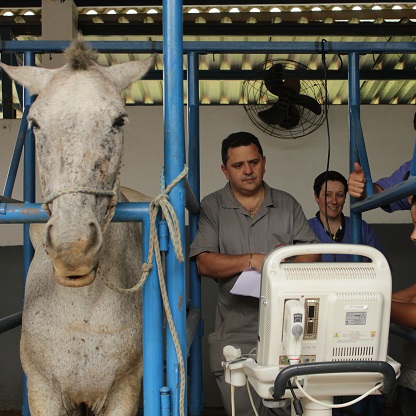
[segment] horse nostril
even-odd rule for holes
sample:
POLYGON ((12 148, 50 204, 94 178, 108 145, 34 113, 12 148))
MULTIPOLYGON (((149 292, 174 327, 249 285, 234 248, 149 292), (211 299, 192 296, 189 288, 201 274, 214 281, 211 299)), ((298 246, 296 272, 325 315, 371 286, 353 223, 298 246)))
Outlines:
POLYGON ((49 255, 52 249, 52 238, 51 234, 53 225, 48 223, 46 227, 44 238, 44 246, 45 250, 47 253, 49 255))
POLYGON ((89 235, 88 244, 86 247, 86 253, 87 253, 92 250, 96 250, 100 248, 102 243, 102 236, 101 229, 99 225, 96 221, 91 221, 89 224, 89 235))

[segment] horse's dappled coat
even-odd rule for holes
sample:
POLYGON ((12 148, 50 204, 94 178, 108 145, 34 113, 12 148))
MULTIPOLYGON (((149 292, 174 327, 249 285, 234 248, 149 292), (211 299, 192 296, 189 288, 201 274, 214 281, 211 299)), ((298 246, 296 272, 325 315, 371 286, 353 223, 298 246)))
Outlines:
MULTIPOLYGON (((94 54, 81 39, 77 39, 66 52, 67 64, 60 68, 51 70, 33 67, 15 67, 1 66, 11 77, 38 95, 29 113, 28 118, 35 132, 38 164, 43 190, 51 217, 47 224, 33 226, 31 234, 36 252, 27 277, 21 341, 21 360, 27 377, 30 411, 32 415, 69 415, 78 410, 80 403, 86 403, 97 415, 136 415, 141 389, 142 363, 141 330, 141 293, 127 294, 117 293, 105 286, 101 279, 95 279, 97 267, 119 287, 132 287, 141 272, 141 237, 139 224, 123 223, 111 223, 106 232, 102 233, 113 194, 119 195, 118 175, 122 160, 122 127, 127 117, 123 101, 120 96, 121 91, 136 80, 142 78, 153 64, 153 58, 107 67, 97 65, 94 54)), ((144 195, 137 193, 136 201, 146 200, 144 195)))

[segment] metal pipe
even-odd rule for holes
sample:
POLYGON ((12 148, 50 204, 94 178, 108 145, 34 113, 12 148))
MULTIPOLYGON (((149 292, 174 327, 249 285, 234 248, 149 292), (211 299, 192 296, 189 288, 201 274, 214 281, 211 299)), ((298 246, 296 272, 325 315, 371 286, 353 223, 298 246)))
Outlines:
POLYGON ((24 145, 28 131, 27 115, 30 108, 30 105, 25 106, 22 118, 20 125, 18 134, 11 162, 7 176, 5 187, 4 187, 3 195, 11 198, 17 174, 24 145))
MULTIPOLYGON (((191 51, 188 55, 188 76, 187 84, 188 98, 187 102, 188 114, 188 134, 189 182, 199 206, 200 194, 200 141, 199 94, 199 54, 191 51)), ((198 416, 202 413, 203 407, 202 376, 202 344, 203 322, 199 318, 198 333, 193 337, 193 341, 190 346, 189 365, 189 374, 191 382, 189 385, 189 416, 198 416)), ((189 263, 189 283, 190 309, 201 310, 201 278, 198 273, 196 265, 195 259, 191 259, 189 263)), ((189 219, 189 241, 192 242, 196 234, 198 227, 198 217, 197 212, 190 212, 189 219)))
MULTIPOLYGON (((143 328, 142 332, 143 338, 143 384, 144 406, 144 415, 158 416, 161 414, 160 405, 160 389, 164 386, 163 337, 163 312, 160 287, 155 258, 153 259, 152 268, 146 281, 143 288, 143 328)), ((142 227, 142 250, 143 262, 147 259, 150 242, 150 218, 147 212, 147 219, 143 218, 142 227)))
POLYGON ((168 387, 164 387, 160 390, 160 394, 161 406, 162 416, 170 416, 171 412, 170 399, 170 391, 168 387))
POLYGON ((18 312, 18 313, 10 315, 6 317, 0 319, 0 333, 3 333, 21 325, 22 321, 22 312, 18 312))
MULTIPOLYGON (((356 124, 359 124, 359 112, 352 112, 351 110, 354 106, 359 108, 360 102, 359 73, 358 74, 359 66, 359 57, 358 53, 353 53, 349 55, 349 63, 348 67, 349 75, 348 83, 350 99, 348 104, 350 121, 349 125, 350 157, 350 172, 352 171, 354 162, 358 160, 357 140, 353 126, 353 122, 351 119, 354 113, 356 124)), ((362 219, 360 213, 351 213, 351 238, 353 243, 362 243, 362 219)), ((359 261, 359 256, 354 255, 353 258, 355 261, 359 261)), ((364 160, 367 156, 363 154, 361 156, 364 160)))
MULTIPOLYGON (((215 53, 243 53, 248 52, 257 53, 261 51, 266 54, 271 53, 322 53, 321 43, 315 42, 240 42, 226 41, 222 42, 212 41, 186 41, 181 43, 179 51, 171 51, 182 57, 182 52, 215 53)), ((94 50, 110 53, 144 53, 165 52, 170 48, 165 44, 171 44, 171 40, 180 32, 182 36, 182 16, 175 16, 171 18, 166 15, 169 4, 164 4, 164 11, 164 42, 156 41, 131 41, 127 42, 111 41, 94 41, 88 42, 94 50), (180 20, 180 28, 173 28, 169 25, 175 20, 180 20), (173 33, 166 32, 167 29, 171 29, 173 33)), ((414 42, 327 42, 328 48, 327 52, 333 54, 364 53, 368 54, 385 53, 416 53, 416 46, 414 42)), ((0 52, 23 52, 27 51, 41 53, 45 52, 60 53, 70 45, 71 41, 49 41, 45 40, 27 41, 10 41, 1 42, 0 52)), ((180 1, 176 0, 171 2, 171 9, 180 1)))
MULTIPOLYGON (((42 204, 38 203, 6 203, 0 204, 0 224, 15 223, 44 223, 49 220, 49 216, 42 209, 42 204)), ((132 222, 145 220, 148 213, 149 202, 119 202, 116 207, 115 213, 112 222, 132 222)))
MULTIPOLYGON (((163 101, 164 105, 164 136, 165 140, 164 155, 166 186, 173 182, 181 173, 185 166, 184 124, 183 101, 183 31, 182 0, 163 0, 163 31, 164 35, 163 50, 164 68, 169 68, 164 73, 163 101)), ((166 280, 169 303, 172 312, 173 324, 176 329, 179 341, 179 348, 184 364, 185 378, 186 380, 186 305, 185 266, 184 262, 179 263, 171 246, 166 255, 166 280)), ((172 407, 171 412, 172 416, 179 416, 180 390, 179 363, 175 346, 170 330, 168 330, 166 336, 166 367, 167 385, 170 390, 172 407)), ((176 214, 181 232, 180 243, 184 248, 185 212, 185 205, 186 193, 183 180, 171 190, 169 198, 176 214)), ((187 400, 185 393, 185 413, 187 400)))
POLYGON ((414 177, 398 184, 383 191, 366 198, 364 200, 353 203, 350 208, 352 214, 359 213, 373 209, 390 203, 406 197, 412 195, 416 193, 416 177, 414 177))

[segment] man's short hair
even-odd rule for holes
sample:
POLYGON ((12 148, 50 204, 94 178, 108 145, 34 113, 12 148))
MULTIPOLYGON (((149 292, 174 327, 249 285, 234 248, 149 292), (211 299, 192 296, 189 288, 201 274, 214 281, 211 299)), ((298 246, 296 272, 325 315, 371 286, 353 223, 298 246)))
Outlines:
POLYGON ((262 147, 257 137, 252 134, 248 132, 237 132, 231 134, 225 139, 222 142, 222 147, 221 152, 222 162, 225 166, 229 158, 228 153, 229 148, 234 148, 242 146, 247 146, 251 144, 255 144, 262 157, 263 153, 262 147))
POLYGON ((318 197, 325 182, 330 181, 337 181, 341 182, 344 186, 345 193, 347 193, 348 189, 348 183, 346 178, 340 173, 336 171, 325 171, 316 177, 313 187, 314 190, 314 194, 318 197))

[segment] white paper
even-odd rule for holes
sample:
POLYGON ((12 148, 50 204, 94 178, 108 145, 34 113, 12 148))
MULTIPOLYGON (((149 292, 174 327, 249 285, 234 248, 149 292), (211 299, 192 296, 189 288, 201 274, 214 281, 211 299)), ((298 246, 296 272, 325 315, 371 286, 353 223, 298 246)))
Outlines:
POLYGON ((230 291, 231 294, 250 296, 260 298, 261 280, 261 273, 256 270, 248 270, 243 272, 242 272, 233 287, 230 291))

